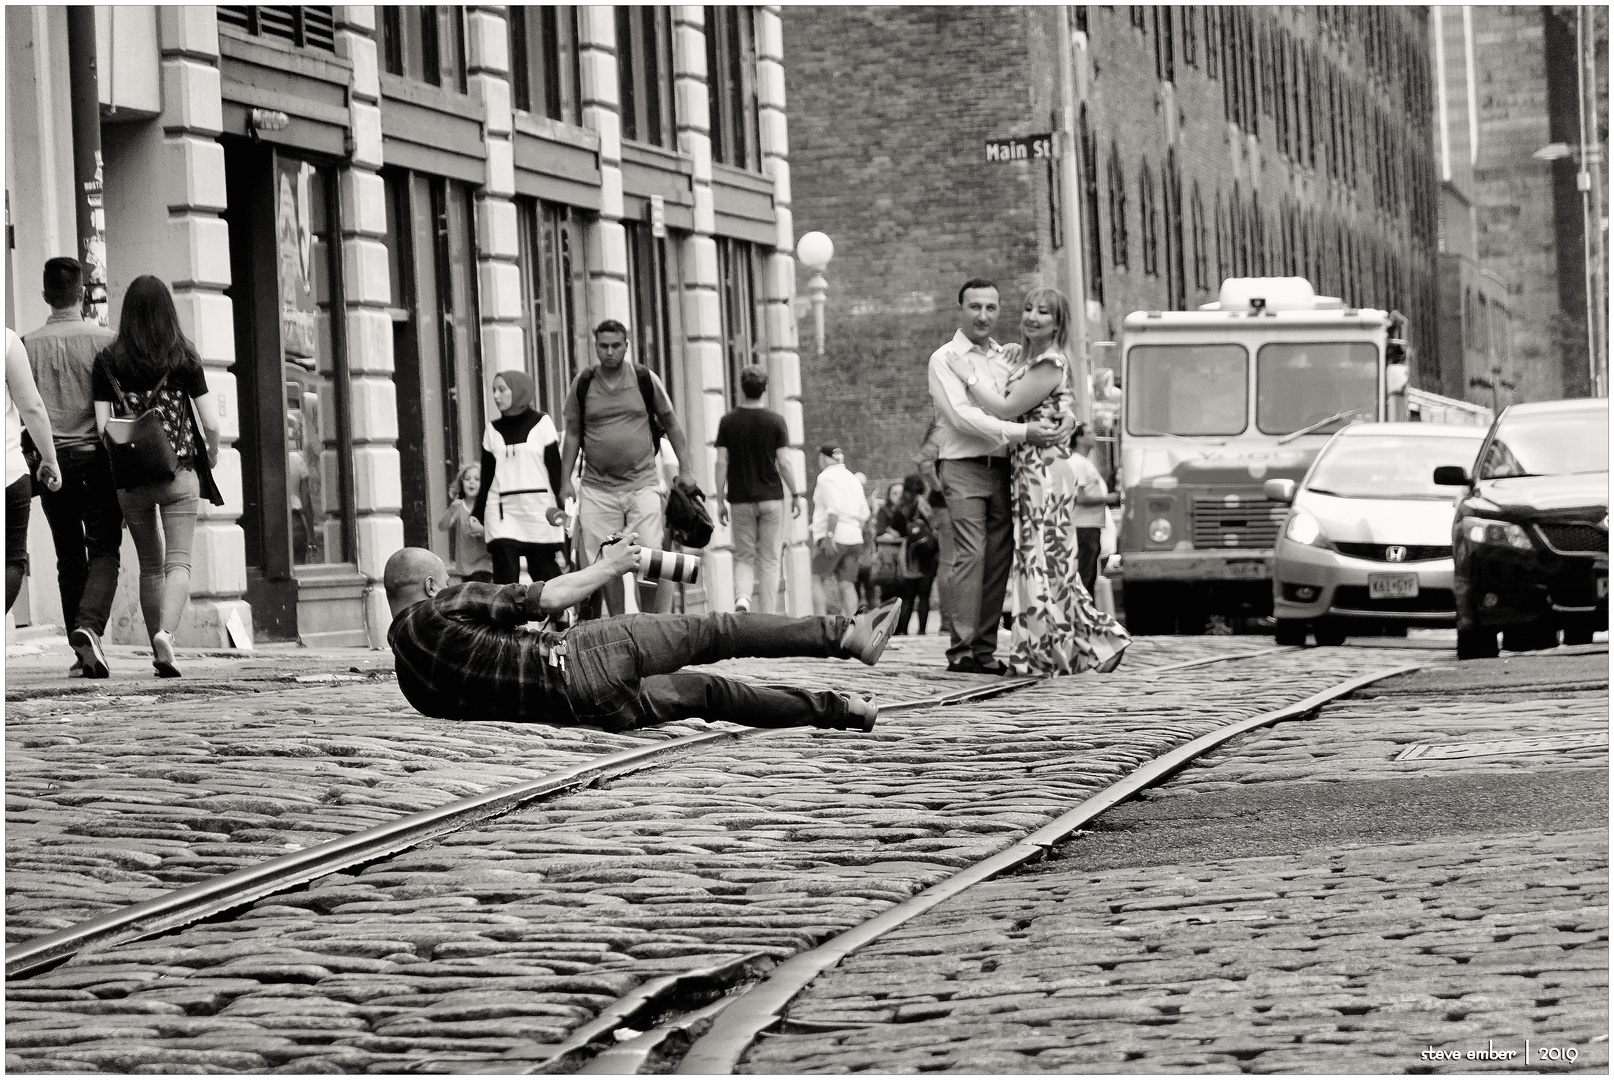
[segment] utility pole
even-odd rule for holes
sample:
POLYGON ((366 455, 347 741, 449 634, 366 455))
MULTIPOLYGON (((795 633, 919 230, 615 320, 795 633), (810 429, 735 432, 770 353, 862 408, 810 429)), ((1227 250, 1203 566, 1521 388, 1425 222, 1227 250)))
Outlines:
POLYGON ((1588 25, 1591 9, 1581 6, 1576 8, 1577 75, 1579 90, 1579 144, 1577 183, 1583 202, 1585 278, 1589 363, 1592 395, 1607 397, 1606 281, 1604 271, 1604 252, 1605 248, 1602 169, 1603 152, 1597 115, 1597 92, 1595 36, 1588 25))
POLYGON ((1064 241, 1064 273, 1072 323, 1070 333, 1073 348, 1072 367, 1077 418, 1090 423, 1092 419, 1091 365, 1088 356, 1084 251, 1081 208, 1083 199, 1079 162, 1080 146, 1077 119, 1077 77, 1073 55, 1076 43, 1069 5, 1060 5, 1057 10, 1057 47, 1060 89, 1060 125, 1059 185, 1063 195, 1060 201, 1064 241))
POLYGON ((74 166, 74 195, 78 258, 85 270, 85 315, 104 326, 109 322, 104 230, 103 187, 96 32, 96 7, 89 5, 67 7, 69 79, 74 166))

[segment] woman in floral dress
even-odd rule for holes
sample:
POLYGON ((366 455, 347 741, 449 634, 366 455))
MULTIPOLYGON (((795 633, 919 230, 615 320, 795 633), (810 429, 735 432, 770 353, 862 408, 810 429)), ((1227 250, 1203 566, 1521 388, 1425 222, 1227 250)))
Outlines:
MULTIPOLYGON (((1017 675, 1065 675, 1092 669, 1113 671, 1131 638, 1110 615, 1098 609, 1079 579, 1073 516, 1078 495, 1062 462, 1071 452, 1070 446, 1040 448, 1024 442, 1012 448, 1012 501, 1014 518, 1015 552, 1009 587, 1012 617, 1010 668, 1017 675)), ((961 357, 951 361, 974 402, 995 417, 1025 422, 1069 416, 1074 408, 1067 361, 1069 308, 1065 295, 1053 288, 1036 288, 1027 294, 1021 327, 1025 342, 1018 356, 1030 358, 1012 371, 1000 396, 991 385, 970 378, 974 373, 961 357)))

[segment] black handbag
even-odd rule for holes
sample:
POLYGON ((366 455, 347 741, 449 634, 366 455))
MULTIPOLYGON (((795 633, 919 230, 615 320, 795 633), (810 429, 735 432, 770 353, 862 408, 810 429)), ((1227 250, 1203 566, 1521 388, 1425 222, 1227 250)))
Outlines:
MULTIPOLYGON (((178 470, 178 456, 165 429, 161 410, 153 404, 167 382, 169 373, 165 372, 161 380, 146 398, 147 407, 137 415, 129 418, 110 417, 103 431, 103 441, 107 449, 112 474, 116 488, 125 489, 171 481, 178 470)), ((127 397, 109 370, 107 375, 120 402, 130 411, 127 397)))

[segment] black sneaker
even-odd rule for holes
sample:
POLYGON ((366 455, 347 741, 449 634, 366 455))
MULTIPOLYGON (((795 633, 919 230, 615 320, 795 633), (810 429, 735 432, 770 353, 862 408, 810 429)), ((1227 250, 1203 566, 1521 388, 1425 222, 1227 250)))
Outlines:
POLYGON ((69 636, 69 642, 78 656, 78 665, 82 670, 82 677, 96 679, 104 679, 109 677, 109 669, 99 636, 96 632, 88 628, 77 628, 69 636))
POLYGON ((871 666, 877 663, 886 646, 895 627, 901 604, 900 599, 888 602, 880 607, 854 616, 840 643, 842 648, 851 656, 871 666))
POLYGON ((842 730, 856 730, 867 733, 874 729, 878 716, 879 709, 872 695, 846 692, 841 692, 841 696, 847 701, 848 716, 842 730))

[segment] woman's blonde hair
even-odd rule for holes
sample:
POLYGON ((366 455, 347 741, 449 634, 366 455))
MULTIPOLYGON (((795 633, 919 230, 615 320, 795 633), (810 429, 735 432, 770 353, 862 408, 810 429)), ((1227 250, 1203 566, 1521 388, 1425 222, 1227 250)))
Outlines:
MULTIPOLYGON (((1052 342, 1062 353, 1068 353, 1069 348, 1070 306, 1066 297, 1059 289, 1048 286, 1039 286, 1029 291, 1025 297, 1025 306, 1046 305, 1054 316, 1055 326, 1052 342)), ((1026 357, 1028 361, 1034 358, 1026 357)))

